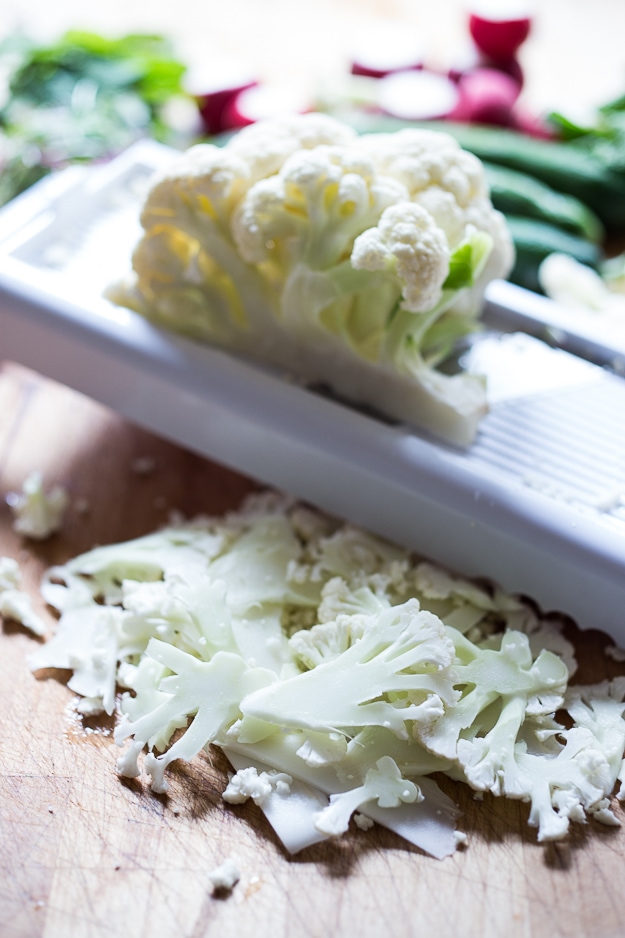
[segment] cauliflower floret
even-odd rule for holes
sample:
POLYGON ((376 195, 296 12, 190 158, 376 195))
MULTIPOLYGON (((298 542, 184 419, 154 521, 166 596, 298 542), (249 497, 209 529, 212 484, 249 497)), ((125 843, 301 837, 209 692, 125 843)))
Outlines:
POLYGON ((250 170, 251 178, 255 181, 270 176, 277 172, 289 156, 299 150, 310 150, 325 144, 347 145, 356 138, 356 132, 343 123, 329 116, 321 114, 312 114, 302 115, 294 114, 279 116, 269 121, 260 121, 243 129, 229 140, 226 149, 245 160, 250 170))
POLYGON ((458 205, 466 208, 472 201, 488 196, 488 188, 481 162, 473 155, 462 149, 455 139, 448 134, 419 129, 405 129, 393 134, 372 134, 361 137, 363 149, 370 154, 379 170, 399 180, 406 186, 412 199, 416 199, 418 195, 434 186, 444 189, 453 195, 458 205))
POLYGON ((356 641, 362 638, 366 624, 364 617, 355 615, 340 615, 335 621, 316 625, 309 629, 300 630, 292 635, 289 644, 294 655, 308 668, 313 668, 341 654, 356 641))
POLYGON ((445 234, 448 246, 453 249, 460 245, 466 234, 466 211, 457 201, 454 195, 436 184, 414 195, 414 202, 427 212, 445 234))
POLYGON ((178 217, 182 202, 195 203, 211 218, 226 221, 251 184, 250 170, 245 160, 228 150, 209 144, 198 144, 187 151, 155 181, 151 188, 141 215, 141 223, 144 228, 170 223, 178 217))
POLYGON ((402 284, 402 294, 405 308, 412 312, 424 312, 435 306, 441 298, 443 285, 448 275, 450 253, 445 235, 428 212, 419 205, 400 203, 386 209, 383 214, 377 227, 368 229, 356 239, 351 256, 354 269, 396 272, 402 284))
POLYGON ((361 144, 372 157, 379 171, 398 179, 406 186, 411 199, 428 211, 444 231, 452 251, 468 238, 473 229, 492 236, 493 246, 478 282, 473 290, 461 292, 458 297, 463 312, 471 310, 489 280, 507 275, 514 260, 513 243, 503 216, 493 209, 483 167, 479 159, 461 148, 455 139, 445 133, 416 129, 407 129, 394 134, 365 135, 361 144))
POLYGON ((296 260, 305 261, 313 269, 324 269, 348 257, 355 237, 377 221, 384 209, 408 195, 405 188, 393 178, 377 176, 373 162, 355 148, 320 146, 313 151, 301 150, 288 157, 277 175, 262 180, 250 189, 233 219, 233 237, 242 256, 250 263, 259 263, 275 257, 285 275, 296 260))

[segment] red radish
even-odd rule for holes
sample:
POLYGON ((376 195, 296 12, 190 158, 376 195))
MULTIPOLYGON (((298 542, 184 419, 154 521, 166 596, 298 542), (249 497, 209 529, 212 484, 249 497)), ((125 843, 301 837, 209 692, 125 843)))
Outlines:
POLYGON ((387 114, 403 120, 417 120, 444 119, 454 111, 459 102, 459 95, 455 84, 448 77, 426 70, 398 72, 380 79, 378 83, 378 107, 387 114))
POLYGON ((524 76, 522 68, 518 60, 514 57, 500 61, 496 61, 482 53, 477 47, 470 43, 455 60, 449 68, 448 75, 454 81, 458 81, 466 74, 478 68, 493 68, 511 75, 518 83, 521 88, 524 83, 524 76))
POLYGON ((382 20, 371 24, 360 32, 351 46, 351 74, 377 78, 381 78, 396 72, 412 69, 419 69, 423 67, 423 52, 422 45, 411 26, 387 20, 382 20))
POLYGON ((523 5, 516 3, 493 4, 475 3, 469 18, 469 31, 478 48, 486 55, 497 61, 506 60, 512 58, 528 36, 531 28, 531 17, 527 9, 523 5))
POLYGON ((224 129, 237 129, 254 123, 259 120, 276 116, 287 113, 304 113, 310 111, 312 107, 310 99, 304 96, 296 89, 287 87, 283 85, 259 84, 243 90, 232 99, 226 106, 223 117, 224 129))
POLYGON ((459 121, 510 126, 513 122, 513 109, 521 90, 520 84, 509 75, 494 68, 478 68, 462 76, 457 85, 459 96, 458 104, 451 118, 459 121))
POLYGON ((495 69, 512 77, 517 83, 520 90, 523 86, 524 82, 524 74, 520 63, 514 56, 507 59, 497 60, 490 59, 489 57, 482 55, 480 58, 480 63, 479 67, 495 69))
POLYGON ((224 113, 230 102, 243 90, 255 86, 257 82, 244 68, 233 67, 229 69, 222 69, 218 74, 211 76, 203 75, 197 72, 189 75, 185 83, 186 89, 195 100, 206 132, 210 134, 217 134, 226 129, 224 125, 224 113))

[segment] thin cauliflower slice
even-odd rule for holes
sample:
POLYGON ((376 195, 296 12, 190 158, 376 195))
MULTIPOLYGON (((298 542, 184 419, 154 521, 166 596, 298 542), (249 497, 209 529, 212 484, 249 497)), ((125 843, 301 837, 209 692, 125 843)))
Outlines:
POLYGON ((0 557, 0 617, 18 622, 36 635, 43 636, 46 631, 46 625, 42 618, 35 612, 30 595, 20 590, 21 574, 17 561, 9 557, 0 557))
POLYGON ((625 779, 625 763, 622 758, 625 748, 625 678, 621 677, 595 685, 570 687, 565 696, 565 708, 576 724, 589 730, 601 746, 606 755, 611 768, 611 782, 606 793, 611 791, 617 779, 622 783, 617 797, 622 801, 625 797, 625 789, 623 783, 625 779))
MULTIPOLYGON (((514 790, 519 789, 520 779, 524 778, 527 792, 525 800, 531 801, 529 824, 538 828, 538 842, 544 842, 562 839, 568 831, 571 820, 581 823, 585 822, 585 815, 603 807, 606 795, 610 790, 611 771, 608 759, 596 739, 589 730, 579 727, 560 732, 566 743, 555 757, 545 758, 525 750, 521 745, 517 745, 515 755, 519 773, 514 777, 514 790)), ((504 792, 509 795, 507 783, 504 792)))
POLYGON ((126 717, 116 728, 115 740, 119 745, 132 736, 134 747, 152 742, 163 726, 181 725, 191 716, 191 722, 185 733, 162 755, 147 754, 144 764, 147 772, 152 777, 151 786, 154 791, 163 792, 168 788, 163 774, 170 763, 179 758, 188 761, 237 718, 240 702, 250 691, 275 679, 275 675, 266 669, 250 668, 240 656, 219 650, 209 662, 204 662, 168 644, 152 638, 146 653, 172 673, 162 678, 157 688, 164 697, 158 705, 135 720, 126 717))
POLYGON ((320 832, 335 836, 346 831, 352 814, 364 805, 373 801, 381 808, 392 808, 404 803, 414 803, 424 799, 417 785, 403 777, 397 765, 390 756, 385 756, 378 760, 375 766, 367 771, 363 784, 357 788, 330 796, 330 805, 316 815, 315 826, 320 832))
POLYGON ((122 621, 122 640, 124 657, 144 651, 150 638, 157 637, 207 660, 218 650, 239 651, 233 635, 231 616, 226 599, 226 588, 223 582, 213 580, 205 574, 187 581, 179 575, 166 576, 162 581, 145 583, 125 580, 122 584, 124 610, 129 613, 122 621))
MULTIPOLYGON (((121 774, 136 778, 145 768, 155 791, 166 790, 165 771, 175 758, 190 759, 212 741, 336 795, 319 824, 338 833, 372 790, 367 787, 384 761, 396 793, 408 781, 425 794, 425 812, 437 812, 435 783, 426 777, 438 771, 482 791, 527 802, 541 843, 565 837, 571 825, 591 818, 613 826, 618 820, 609 802, 614 786, 625 779, 625 678, 594 686, 567 688, 566 646, 556 623, 517 597, 412 559, 405 551, 352 527, 301 508, 288 499, 260 495, 222 520, 202 518, 173 524, 156 535, 95 550, 47 572, 43 597, 62 612, 54 637, 32 655, 32 667, 71 668, 69 687, 82 696, 76 710, 83 715, 114 711, 117 687, 125 688, 115 740, 126 745, 117 763, 121 774)), ((15 562, 0 562, 0 592, 11 593, 19 579, 15 562)), ((418 827, 420 814, 401 809, 397 815, 418 827)))
POLYGON ((0 616, 6 620, 11 620, 22 625, 36 635, 41 636, 45 635, 46 627, 44 620, 36 613, 33 607, 31 597, 20 589, 0 590, 0 616))
POLYGON ((332 622, 342 615, 350 616, 359 614, 370 615, 378 613, 392 605, 391 599, 382 591, 374 591, 367 586, 351 588, 342 577, 336 576, 327 582, 323 588, 317 612, 317 617, 320 624, 332 622))
MULTIPOLYGON (((474 726, 476 736, 480 726, 479 717, 496 701, 502 701, 502 712, 498 723, 509 728, 509 745, 506 751, 511 751, 524 713, 530 701, 535 701, 543 695, 547 696, 550 708, 554 709, 562 700, 569 673, 564 663, 552 653, 543 649, 534 661, 527 636, 519 632, 505 632, 498 650, 479 647, 457 632, 453 637, 458 661, 455 666, 454 684, 463 690, 461 698, 435 722, 415 726, 415 733, 424 746, 443 758, 462 760, 467 751, 466 739, 461 741, 461 734, 474 726), (517 716, 510 718, 510 710, 517 716)), ((502 746, 495 746, 495 752, 502 752, 502 746)))
POLYGON ((67 603, 74 605, 90 598, 116 605, 123 601, 123 581, 156 582, 167 576, 181 576, 185 580, 205 571, 209 562, 226 548, 223 532, 199 518, 195 523, 180 526, 172 525, 152 534, 122 543, 102 546, 75 557, 63 565, 51 567, 45 574, 42 589, 44 595, 57 609, 63 609, 67 603))
POLYGON ((329 732, 380 724, 404 738, 408 735, 407 722, 422 720, 429 722, 441 714, 445 705, 454 702, 457 697, 449 671, 455 651, 439 618, 421 609, 415 599, 406 603, 383 612, 367 625, 362 636, 341 653, 324 661, 310 670, 265 688, 249 696, 241 705, 243 714, 278 725, 329 732))
POLYGON ((394 568, 394 564, 405 562, 408 556, 405 550, 389 542, 349 524, 345 524, 328 536, 320 538, 314 545, 314 554, 315 568, 322 576, 341 577, 347 582, 352 590, 369 585, 371 577, 378 577, 394 568))
POLYGON ((119 609, 91 602, 68 606, 64 611, 52 638, 30 656, 29 663, 33 671, 45 668, 71 669, 73 673, 68 683, 69 688, 84 697, 94 701, 94 707, 110 715, 114 712, 117 668, 120 657, 119 648, 120 621, 124 613, 119 609))

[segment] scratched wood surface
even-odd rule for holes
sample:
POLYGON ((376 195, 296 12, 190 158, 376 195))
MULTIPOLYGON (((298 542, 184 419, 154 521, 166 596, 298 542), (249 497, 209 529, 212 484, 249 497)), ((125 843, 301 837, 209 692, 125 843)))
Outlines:
MULTIPOLYGON (((173 766, 168 797, 153 796, 140 782, 122 781, 116 774, 111 722, 79 719, 65 674, 31 674, 27 661, 38 640, 16 625, 0 622, 0 938, 202 938, 218 934, 223 938, 295 938, 300 936, 482 938, 614 938, 625 934, 625 901, 620 875, 625 861, 625 832, 592 824, 577 828, 567 844, 543 850, 526 824, 527 806, 488 799, 476 803, 461 786, 446 785, 464 812, 460 825, 469 835, 469 846, 444 862, 435 861, 380 828, 352 831, 338 843, 313 847, 289 858, 255 805, 227 806, 221 800, 227 766, 218 754, 201 756, 188 766, 173 766), (235 858, 243 875, 231 896, 217 900, 211 893, 207 873, 227 856, 235 858)), ((218 513, 235 507, 254 483, 136 429, 93 402, 14 365, 0 366, 0 554, 16 557, 37 610, 53 624, 37 593, 42 570, 93 546, 144 534, 164 521, 169 510, 218 513), (26 543, 14 533, 5 500, 33 468, 42 469, 47 483, 63 483, 74 500, 61 533, 43 544, 26 543), (133 473, 134 459, 153 456, 157 468, 150 476, 133 473), (90 505, 87 514, 75 510, 81 498, 90 505)), ((358 14, 395 14, 413 19, 432 48, 447 53, 450 43, 463 41, 455 16, 461 0, 433 4, 411 0, 324 0, 316 6, 288 0, 155 4, 148 0, 85 5, 83 1, 3 0, 0 26, 19 24, 45 37, 75 25, 117 32, 124 28, 168 30, 189 62, 242 53, 261 76, 307 82, 318 73, 320 41, 324 48, 324 67, 343 68, 351 21, 358 14)), ((549 0, 523 56, 527 71, 526 97, 537 108, 600 101, 621 89, 623 0, 549 0)), ((616 673, 617 666, 603 655, 604 637, 595 633, 578 637, 583 680, 597 680, 616 673)))
MULTIPOLYGON (((330 936, 414 936, 502 938, 611 938, 625 934, 625 905, 620 872, 625 862, 625 831, 593 824, 577 828, 567 844, 542 849, 526 824, 527 806, 486 798, 479 804, 460 786, 446 785, 465 813, 460 824, 469 836, 469 847, 439 863, 380 828, 351 832, 338 843, 315 846, 289 858, 255 805, 227 806, 221 800, 227 767, 217 753, 172 768, 169 796, 154 796, 139 782, 121 780, 116 774, 111 720, 81 720, 64 673, 31 674, 27 661, 38 640, 7 621, 0 630, 0 935, 4 938, 100 938, 119 935, 159 938, 330 936), (240 882, 228 898, 213 898, 207 873, 227 857, 235 858, 243 874, 240 882)), ((38 612, 54 621, 37 594, 42 570, 94 545, 140 535, 162 523, 171 507, 190 515, 234 509, 254 483, 136 429, 88 399, 16 366, 5 363, 0 370, 0 554, 17 557, 38 612), (62 531, 44 543, 27 543, 13 532, 5 499, 34 467, 42 470, 48 484, 63 483, 76 503, 86 498, 89 512, 69 511, 62 531), (139 476, 131 466, 143 455, 155 459, 154 473, 139 476)), ((578 639, 583 680, 615 674, 618 666, 603 655, 604 636, 590 632, 578 639)))

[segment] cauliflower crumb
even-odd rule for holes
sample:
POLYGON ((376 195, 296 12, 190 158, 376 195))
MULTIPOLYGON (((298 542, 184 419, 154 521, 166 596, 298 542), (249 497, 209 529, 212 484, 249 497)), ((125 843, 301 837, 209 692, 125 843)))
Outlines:
POLYGON ((20 573, 17 561, 9 557, 4 556, 0 558, 0 592, 18 588, 20 581, 20 573))
POLYGON ((104 706, 102 697, 85 697, 80 699, 76 707, 77 712, 84 716, 94 716, 102 714, 104 711, 104 706))
POLYGON ((36 469, 25 480, 21 494, 11 493, 6 500, 16 517, 12 528, 18 533, 35 540, 44 540, 60 529, 65 511, 69 503, 69 495, 63 487, 57 486, 48 492, 44 492, 42 473, 36 469))
POLYGON ((286 774, 275 771, 258 773, 257 769, 253 766, 240 770, 232 776, 222 796, 225 801, 232 804, 239 804, 251 799, 258 805, 263 805, 274 790, 279 795, 285 796, 289 794, 292 777, 286 774))
POLYGON ((26 593, 14 589, 0 592, 0 615, 5 619, 9 619, 19 623, 37 635, 44 636, 46 629, 44 622, 33 610, 30 598, 26 593))
POLYGON ((355 824, 360 830, 367 831, 373 827, 375 822, 367 816, 358 812, 354 814, 353 819, 355 824))
POLYGON ((9 619, 22 625, 37 635, 41 636, 45 634, 46 628, 44 621, 33 610, 30 596, 19 589, 20 580, 21 578, 18 564, 13 558, 0 557, 0 615, 5 619, 9 619))
POLYGON ((466 833, 460 830, 456 830, 454 835, 455 837, 455 841, 457 846, 465 846, 468 842, 468 838, 466 833))
POLYGON ((620 826, 620 822, 610 807, 610 799, 607 797, 602 799, 592 808, 588 810, 589 815, 593 817, 597 821, 607 826, 620 826))
POLYGON ((218 866, 208 874, 214 892, 223 891, 231 891, 241 877, 240 871, 234 860, 227 858, 223 863, 218 866))

